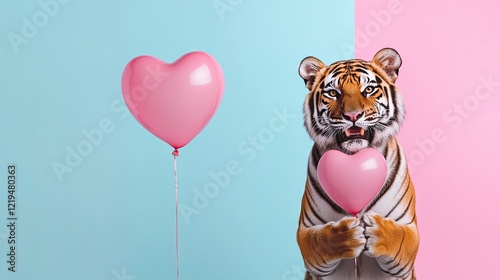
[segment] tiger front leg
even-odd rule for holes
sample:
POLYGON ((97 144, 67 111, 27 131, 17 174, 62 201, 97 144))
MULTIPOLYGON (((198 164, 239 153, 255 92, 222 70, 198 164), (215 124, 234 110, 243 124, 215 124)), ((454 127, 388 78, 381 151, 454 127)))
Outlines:
POLYGON ((413 268, 417 253, 419 242, 419 237, 417 227, 415 222, 407 224, 400 224, 389 218, 385 218, 378 214, 371 212, 363 215, 363 221, 365 225, 366 247, 365 254, 376 259, 380 267, 385 273, 400 279, 411 280, 416 279, 413 268))
POLYGON ((325 276, 333 272, 342 259, 350 259, 358 257, 364 249, 366 242, 364 234, 364 230, 359 220, 353 217, 345 217, 337 222, 333 221, 325 224, 308 227, 301 225, 298 230, 297 235, 298 244, 306 266, 311 273, 317 276, 325 276))

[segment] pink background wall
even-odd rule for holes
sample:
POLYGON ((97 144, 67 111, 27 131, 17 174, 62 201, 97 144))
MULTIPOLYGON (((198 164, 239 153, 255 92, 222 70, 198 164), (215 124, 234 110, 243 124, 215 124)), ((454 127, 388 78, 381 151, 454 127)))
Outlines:
POLYGON ((407 108, 407 119, 398 138, 411 164, 411 173, 417 191, 419 227, 421 235, 421 244, 417 262, 418 279, 442 279, 446 280, 471 279, 500 279, 498 262, 500 219, 498 212, 500 208, 500 192, 498 178, 500 174, 500 78, 500 15, 500 5, 498 1, 467 1, 463 2, 419 0, 362 1, 358 0, 356 4, 356 40, 355 57, 370 60, 379 48, 392 47, 401 54, 403 62, 397 84, 404 97, 407 108))

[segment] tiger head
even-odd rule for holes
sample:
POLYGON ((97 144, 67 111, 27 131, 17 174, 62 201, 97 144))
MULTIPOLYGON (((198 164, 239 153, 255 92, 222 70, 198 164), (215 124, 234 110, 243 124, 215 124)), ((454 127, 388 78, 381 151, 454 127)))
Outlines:
POLYGON ((398 131, 403 121, 405 112, 402 98, 394 84, 398 76, 399 69, 402 63, 400 55, 393 49, 385 48, 376 53, 371 62, 358 59, 339 61, 327 66, 315 57, 307 57, 303 59, 299 67, 299 73, 309 91, 305 99, 303 110, 304 114, 304 124, 313 141, 322 148, 335 149, 351 154, 368 147, 378 148, 382 149, 398 131))

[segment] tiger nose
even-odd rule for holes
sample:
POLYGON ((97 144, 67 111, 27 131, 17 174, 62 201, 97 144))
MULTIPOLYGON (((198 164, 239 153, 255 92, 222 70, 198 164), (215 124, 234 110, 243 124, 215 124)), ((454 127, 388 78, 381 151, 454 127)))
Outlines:
POLYGON ((342 114, 345 119, 355 122, 357 120, 362 116, 364 112, 362 111, 352 111, 350 112, 344 113, 342 114))

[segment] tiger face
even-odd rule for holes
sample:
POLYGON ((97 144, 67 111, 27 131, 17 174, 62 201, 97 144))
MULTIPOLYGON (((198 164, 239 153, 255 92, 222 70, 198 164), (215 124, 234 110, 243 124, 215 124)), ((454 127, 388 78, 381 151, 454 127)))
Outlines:
POLYGON ((386 48, 379 51, 370 62, 358 59, 339 61, 327 66, 315 57, 307 57, 303 59, 299 67, 299 74, 304 80, 309 92, 305 99, 303 110, 305 127, 314 142, 324 148, 337 149, 351 155, 362 149, 369 147, 379 148, 384 146, 390 138, 398 132, 404 118, 404 108, 402 99, 394 84, 397 78, 399 69, 401 65, 401 57, 394 49, 386 48))

